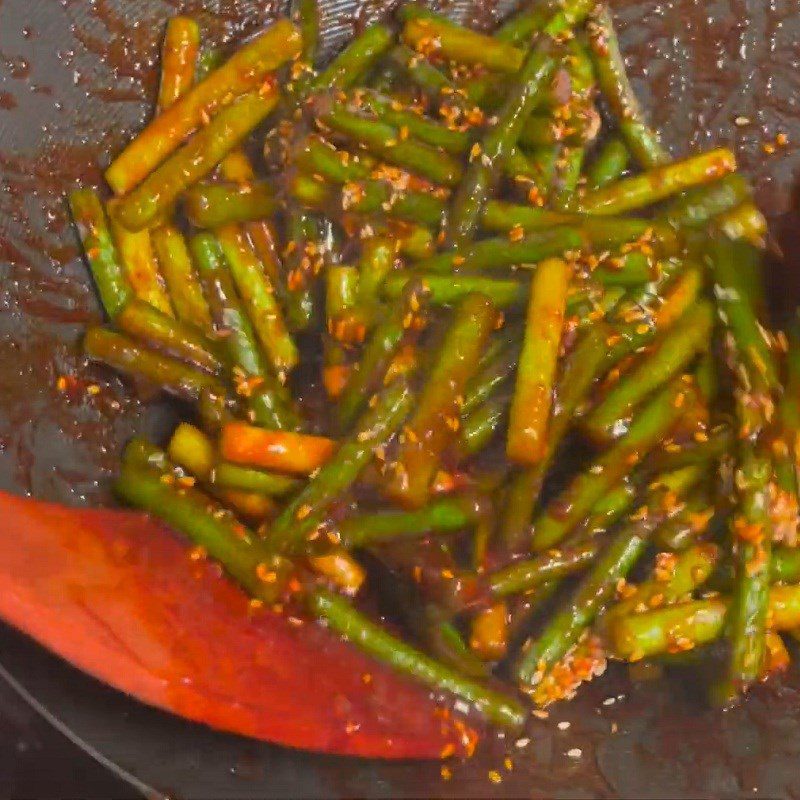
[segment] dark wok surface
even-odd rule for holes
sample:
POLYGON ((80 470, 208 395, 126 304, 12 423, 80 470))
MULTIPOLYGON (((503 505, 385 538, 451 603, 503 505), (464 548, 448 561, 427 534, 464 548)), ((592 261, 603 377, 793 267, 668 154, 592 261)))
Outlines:
MULTIPOLYGON (((83 326, 98 315, 97 305, 65 215, 62 192, 79 182, 98 182, 100 167, 148 114, 157 76, 154 63, 164 19, 176 11, 199 11, 217 39, 244 35, 274 14, 277 6, 249 0, 0 0, 0 484, 0 488, 74 504, 108 503, 107 482, 124 441, 136 431, 156 436, 170 426, 174 411, 163 404, 142 405, 108 372, 86 369, 75 347, 83 326), (65 373, 112 387, 96 399, 57 392, 56 378, 65 373)), ((574 703, 554 709, 550 720, 534 723, 526 748, 513 748, 514 771, 504 769, 502 741, 466 766, 453 766, 453 779, 442 782, 438 765, 389 765, 310 756, 218 734, 143 707, 88 679, 13 632, 0 631, 0 663, 78 737, 151 787, 183 797, 395 796, 742 797, 791 797, 800 794, 796 778, 800 754, 800 692, 791 684, 763 689, 741 707, 728 712, 709 711, 681 681, 629 684, 621 670, 597 682, 574 703), (486 778, 489 769, 499 769, 504 781, 495 785, 486 778), (567 731, 556 728, 557 721, 571 721, 567 731)), ((787 254, 787 265, 770 272, 776 315, 800 299, 799 220, 792 215, 792 189, 800 159, 800 15, 796 0, 613 0, 634 80, 667 144, 679 155, 694 146, 733 144, 772 222, 775 241, 787 254), (772 157, 764 154, 760 144, 780 131, 788 132, 791 144, 772 157), (742 128, 733 123, 739 115, 752 121, 742 128)), ((339 0, 327 5, 329 41, 334 45, 380 12, 383 2, 339 0)), ((501 2, 450 4, 455 15, 483 23, 508 6, 501 2)))

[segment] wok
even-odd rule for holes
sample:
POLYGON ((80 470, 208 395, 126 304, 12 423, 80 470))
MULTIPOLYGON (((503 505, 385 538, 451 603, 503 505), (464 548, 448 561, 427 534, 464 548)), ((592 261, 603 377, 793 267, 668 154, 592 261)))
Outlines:
MULTIPOLYGON (((109 506, 108 484, 124 441, 136 432, 160 438, 171 426, 176 409, 162 403, 143 404, 110 374, 84 365, 75 346, 84 325, 98 316, 97 304, 66 217, 62 194, 77 183, 97 183, 106 160, 141 124, 151 108, 157 76, 156 55, 164 20, 178 10, 198 14, 218 42, 245 36, 285 8, 252 0, 69 0, 0 0, 0 364, 0 489, 73 506, 109 506), (112 386, 103 402, 58 392, 55 379, 65 372, 112 386)), ((747 702, 729 712, 709 711, 686 684, 630 683, 620 670, 594 683, 577 701, 554 710, 553 719, 572 723, 566 731, 549 722, 536 722, 501 784, 489 783, 486 771, 502 765, 503 741, 489 742, 482 753, 442 783, 438 764, 406 761, 395 763, 309 754, 213 731, 144 705, 102 685, 8 627, 0 638, 2 671, 15 687, 94 753, 116 766, 137 789, 190 797, 304 797, 559 796, 686 797, 793 796, 800 727, 800 681, 791 675, 783 685, 760 688, 747 702)), ((797 221, 792 201, 800 138, 800 14, 791 0, 618 0, 613 3, 634 82, 664 139, 676 155, 701 146, 732 144, 772 224, 773 248, 787 257, 769 270, 775 315, 786 315, 800 297, 797 221), (789 134, 789 146, 768 157, 760 145, 780 130, 789 134)), ((389 3, 340 0, 324 3, 325 45, 331 50, 385 11, 389 3)), ((509 10, 510 2, 448 2, 448 14, 483 25, 509 10)), ((8 500, 4 501, 5 534, 11 533, 8 500)))

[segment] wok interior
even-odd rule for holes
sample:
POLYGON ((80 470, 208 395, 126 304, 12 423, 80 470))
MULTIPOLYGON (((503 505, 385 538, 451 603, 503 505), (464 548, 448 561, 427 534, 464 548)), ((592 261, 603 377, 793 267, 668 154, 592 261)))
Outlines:
MULTIPOLYGON (((150 113, 156 85, 156 56, 164 19, 176 12, 196 13, 214 41, 237 40, 258 28, 284 6, 251 0, 102 2, 5 0, 0 9, 0 168, 5 190, 0 193, 0 356, 5 367, 0 395, 0 488, 68 503, 92 505, 110 503, 107 486, 124 442, 136 431, 161 440, 176 415, 173 407, 159 402, 143 404, 109 372, 84 364, 75 346, 86 323, 99 317, 98 305, 67 220, 63 192, 79 183, 99 183, 99 169, 150 113), (58 391, 55 380, 64 373, 110 383, 113 390, 102 401, 58 391)), ((792 208, 792 190, 800 160, 800 73, 791 67, 800 55, 800 23, 793 0, 765 4, 756 0, 620 0, 614 4, 633 81, 665 142, 677 155, 694 146, 733 145, 772 224, 773 249, 782 249, 786 260, 772 264, 768 275, 776 315, 786 315, 800 299, 797 220, 792 208), (776 156, 766 156, 760 143, 780 130, 788 133, 790 144, 776 156), (733 123, 736 116, 751 120, 742 128, 733 123)), ((790 701, 756 700, 722 725, 730 738, 708 747, 721 728, 716 714, 694 714, 691 691, 674 697, 668 688, 636 688, 634 707, 640 718, 638 734, 611 741, 607 725, 586 724, 585 736, 598 761, 571 778, 552 741, 531 775, 515 777, 523 787, 550 771, 543 785, 612 786, 635 793, 654 774, 678 793, 702 786, 702 778, 683 771, 705 746, 705 761, 747 786, 735 749, 750 736, 758 752, 784 753, 785 745, 774 736, 775 724, 800 733, 800 717, 791 716, 790 701), (660 743, 683 740, 695 744, 694 753, 676 749, 668 758, 660 743), (771 726, 763 727, 758 714, 769 717, 771 726)), ((383 14, 390 3, 355 0, 322 1, 325 48, 334 52, 353 32, 383 14)), ((444 10, 462 22, 490 23, 514 5, 502 3, 451 3, 444 10)), ((577 720, 625 682, 613 682, 590 692, 564 713, 577 720)), ((780 767, 773 784, 780 786, 780 767)))

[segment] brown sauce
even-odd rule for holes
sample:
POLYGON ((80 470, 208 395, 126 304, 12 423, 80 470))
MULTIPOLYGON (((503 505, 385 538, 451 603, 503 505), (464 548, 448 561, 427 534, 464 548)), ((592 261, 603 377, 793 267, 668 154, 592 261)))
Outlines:
MULTIPOLYGON (((218 44, 250 35, 274 14, 274 4, 244 0, 169 0, 165 3, 65 0, 31 5, 32 0, 0 0, 0 419, 0 488, 74 504, 109 503, 108 484, 124 442, 136 431, 157 437, 171 426, 175 411, 163 403, 141 404, 117 378, 98 367, 87 367, 77 345, 85 323, 98 317, 98 307, 68 221, 63 195, 73 185, 101 183, 100 167, 149 113, 156 88, 158 43, 166 11, 196 13, 218 44), (81 388, 96 381, 108 389, 90 398, 81 388), (61 374, 76 378, 69 392, 55 388, 61 374)), ((679 672, 669 681, 631 683, 619 666, 584 689, 576 701, 552 708, 549 720, 533 721, 524 747, 493 740, 470 763, 452 766, 452 780, 441 781, 438 765, 381 765, 375 775, 398 793, 416 790, 431 796, 623 797, 731 796, 795 797, 800 746, 800 694, 794 680, 759 688, 743 705, 728 712, 709 709, 679 672)), ((767 276, 777 313, 785 315, 800 299, 800 228, 791 201, 800 155, 800 25, 795 0, 621 0, 614 5, 623 33, 623 47, 634 83, 655 124, 675 155, 721 143, 734 145, 743 171, 753 179, 760 204, 770 216, 775 248, 784 251, 784 267, 777 260, 767 276), (774 155, 765 155, 762 145, 783 130, 790 141, 774 155)), ((379 5, 339 2, 331 40, 337 43, 378 16, 379 5)), ((349 766, 320 765, 331 789, 347 797, 356 791, 349 766)), ((452 2, 453 7, 481 27, 494 20, 494 5, 452 2)))

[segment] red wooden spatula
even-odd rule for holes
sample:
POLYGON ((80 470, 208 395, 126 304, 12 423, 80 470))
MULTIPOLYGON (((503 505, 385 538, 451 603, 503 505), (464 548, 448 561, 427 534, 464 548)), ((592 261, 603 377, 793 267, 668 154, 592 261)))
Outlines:
POLYGON ((268 611, 250 611, 247 597, 228 581, 212 563, 192 560, 184 542, 147 516, 131 512, 73 509, 0 493, 0 617, 83 670, 142 701, 216 728, 295 747, 332 753, 389 758, 437 758, 448 744, 458 742, 458 733, 422 689, 392 673, 315 624, 288 619, 268 611))

